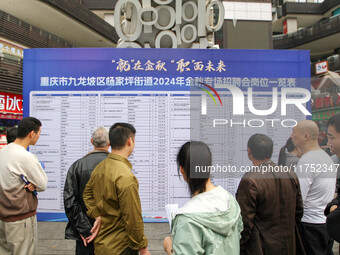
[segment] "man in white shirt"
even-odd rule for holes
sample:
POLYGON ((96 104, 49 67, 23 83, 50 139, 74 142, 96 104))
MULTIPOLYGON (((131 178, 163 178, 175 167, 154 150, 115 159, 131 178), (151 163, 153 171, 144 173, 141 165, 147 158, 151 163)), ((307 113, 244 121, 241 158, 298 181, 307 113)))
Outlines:
POLYGON ((333 198, 336 184, 336 167, 329 155, 320 148, 317 140, 319 132, 317 125, 311 120, 300 121, 297 126, 293 128, 293 132, 291 136, 295 145, 302 151, 303 155, 300 159, 295 169, 297 175, 299 179, 304 208, 303 216, 299 228, 306 254, 311 255, 332 254, 332 243, 326 230, 326 218, 323 211, 326 206, 333 198))
POLYGON ((32 255, 36 254, 37 230, 37 226, 36 213, 38 201, 36 194, 31 191, 45 191, 47 184, 47 177, 41 165, 36 156, 27 151, 28 146, 36 144, 40 136, 41 128, 41 122, 37 119, 32 117, 28 117, 20 120, 17 131, 17 137, 14 142, 4 147, 0 152, 0 247, 0 255, 20 255, 18 254, 32 255), (27 178, 30 184, 25 186, 22 176, 27 178))

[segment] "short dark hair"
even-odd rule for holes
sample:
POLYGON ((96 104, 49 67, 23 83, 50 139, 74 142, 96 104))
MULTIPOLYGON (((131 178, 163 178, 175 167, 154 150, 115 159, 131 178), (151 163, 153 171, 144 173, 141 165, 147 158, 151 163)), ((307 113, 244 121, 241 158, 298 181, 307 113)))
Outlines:
POLYGON ((15 138, 16 140, 17 134, 17 128, 15 127, 10 127, 12 128, 8 128, 6 132, 6 134, 7 144, 11 144, 10 143, 14 142, 15 138))
POLYGON ((177 155, 178 175, 180 171, 180 165, 184 170, 185 174, 189 188, 190 194, 193 196, 196 192, 201 193, 205 191, 205 186, 207 182, 210 177, 210 172, 202 173, 202 178, 192 178, 191 172, 192 174, 195 170, 195 167, 198 166, 204 168, 209 168, 212 164, 212 156, 211 152, 209 148, 205 143, 197 141, 187 142, 181 146, 177 155))
POLYGON ((255 159, 259 160, 270 159, 272 155, 273 151, 273 143, 272 139, 267 136, 263 134, 258 134, 258 133, 251 136, 248 141, 247 147, 249 148, 252 155, 255 159))
POLYGON ((334 115, 329 119, 327 123, 327 127, 331 126, 334 127, 337 133, 340 133, 340 113, 339 113, 335 115, 334 115))
POLYGON ((37 133, 42 125, 40 121, 36 118, 32 117, 27 117, 25 118, 24 118, 19 122, 17 132, 17 138, 23 139, 24 138, 31 132, 33 131, 36 133, 37 133))
POLYGON ((136 130, 131 124, 127 123, 116 123, 110 128, 109 133, 109 138, 111 146, 111 148, 115 150, 119 150, 125 147, 126 143, 129 138, 130 137, 135 135, 136 134, 136 130))

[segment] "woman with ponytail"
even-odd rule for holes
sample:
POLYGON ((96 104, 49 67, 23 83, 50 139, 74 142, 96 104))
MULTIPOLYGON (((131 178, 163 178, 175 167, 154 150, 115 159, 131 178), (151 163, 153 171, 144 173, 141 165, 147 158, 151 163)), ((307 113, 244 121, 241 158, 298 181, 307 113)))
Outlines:
POLYGON ((294 166, 296 166, 299 160, 299 159, 302 155, 301 151, 295 146, 292 140, 292 138, 289 138, 286 143, 280 150, 278 162, 278 165, 287 166, 292 170, 293 170, 294 166))
POLYGON ((172 222, 172 230, 171 228, 172 239, 168 237, 164 239, 164 248, 167 254, 191 254, 220 255, 225 254, 234 255, 238 255, 240 250, 240 234, 243 228, 242 219, 239 205, 234 197, 227 191, 220 186, 216 186, 211 182, 209 169, 212 165, 212 157, 210 149, 205 143, 201 142, 192 141, 184 144, 180 149, 177 155, 178 172, 182 175, 188 186, 189 191, 192 197, 186 204, 177 211, 176 216, 172 222))

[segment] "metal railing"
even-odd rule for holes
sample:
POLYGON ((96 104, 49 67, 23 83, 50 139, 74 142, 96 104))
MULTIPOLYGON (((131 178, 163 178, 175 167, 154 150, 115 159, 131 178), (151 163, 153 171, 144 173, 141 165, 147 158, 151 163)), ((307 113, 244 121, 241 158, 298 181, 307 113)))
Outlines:
POLYGON ((9 58, 5 56, 7 54, 1 54, 0 57, 0 90, 3 91, 7 91, 17 93, 22 93, 23 73, 23 64, 21 59, 19 58, 9 58))
POLYGON ((293 33, 288 34, 284 35, 277 35, 273 36, 273 43, 274 49, 288 49, 322 38, 340 32, 340 15, 338 15, 330 18, 326 19, 321 22, 314 24, 312 27, 308 28, 301 29, 293 33))
POLYGON ((84 5, 74 0, 38 0, 51 6, 68 15, 74 19, 89 27, 91 29, 102 35, 116 44, 118 42, 119 38, 116 32, 115 28, 92 12, 84 5))
POLYGON ((0 11, 0 36, 4 37, 22 44, 32 48, 66 48, 73 47, 73 44, 57 36, 39 28, 31 25, 7 13, 0 11))

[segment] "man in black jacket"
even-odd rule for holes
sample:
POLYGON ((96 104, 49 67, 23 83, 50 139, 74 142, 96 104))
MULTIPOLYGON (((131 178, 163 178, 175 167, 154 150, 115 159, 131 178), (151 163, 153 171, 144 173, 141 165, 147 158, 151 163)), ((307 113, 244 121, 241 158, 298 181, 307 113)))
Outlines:
MULTIPOLYGON (((340 201, 340 185, 337 188, 337 196, 326 206, 325 210, 325 214, 327 217, 327 222, 326 224, 329 235, 334 239, 339 242, 340 240, 340 207, 339 209, 340 201)), ((340 114, 336 114, 331 118, 329 119, 327 124, 328 128, 327 137, 328 135, 328 144, 330 147, 331 151, 335 154, 332 158, 334 161, 334 157, 337 164, 339 163, 340 153, 340 114)), ((337 165, 338 177, 339 175, 339 165, 337 165)))
POLYGON ((76 255, 94 255, 94 247, 92 243, 87 244, 85 239, 93 234, 92 228, 94 221, 85 214, 87 210, 83 200, 83 192, 87 183, 91 176, 91 174, 94 169, 102 160, 106 159, 109 153, 108 149, 110 145, 109 141, 108 130, 104 127, 99 127, 92 134, 91 142, 94 146, 94 150, 72 164, 67 174, 64 190, 64 208, 69 221, 65 230, 65 239, 72 239, 76 240, 76 255))

